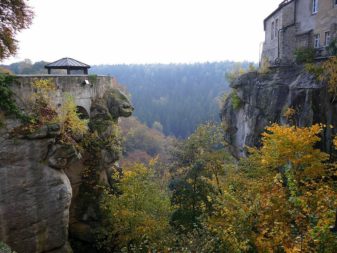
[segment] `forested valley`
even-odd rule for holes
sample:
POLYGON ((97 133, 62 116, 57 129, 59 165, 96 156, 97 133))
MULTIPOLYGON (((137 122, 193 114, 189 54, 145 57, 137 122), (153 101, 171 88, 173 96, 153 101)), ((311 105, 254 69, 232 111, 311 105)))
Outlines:
MULTIPOLYGON (((271 122, 266 128, 257 147, 246 147, 246 156, 239 158, 232 155, 230 143, 226 142, 224 137, 228 132, 228 122, 216 120, 210 116, 201 121, 198 115, 201 111, 216 116, 219 112, 213 101, 229 88, 222 79, 226 77, 230 82, 243 73, 268 79, 268 71, 257 70, 252 66, 245 69, 231 65, 232 70, 227 72, 217 64, 204 64, 218 72, 214 87, 210 89, 213 71, 208 79, 201 76, 202 64, 174 66, 151 65, 146 68, 135 66, 125 73, 121 70, 127 66, 120 66, 120 81, 127 82, 131 78, 128 89, 139 110, 150 111, 142 124, 136 117, 122 119, 118 126, 113 126, 113 136, 107 140, 109 148, 120 151, 122 155, 120 162, 124 172, 112 174, 113 188, 95 184, 91 190, 100 197, 94 199, 98 207, 100 225, 93 228, 94 243, 88 244, 70 239, 71 246, 75 252, 256 252, 309 252, 332 253, 337 252, 337 199, 336 188, 337 164, 334 150, 328 153, 318 149, 322 136, 334 126, 315 124, 304 127, 299 125, 297 108, 284 108, 282 115, 285 123, 271 122), (174 133, 170 125, 172 120, 185 121, 171 100, 183 104, 190 121, 195 118, 194 125, 176 125, 185 129, 174 133), (182 68, 180 75, 164 68, 182 68), (209 108, 207 103, 214 103, 214 112, 209 108), (156 115, 167 116, 168 125, 163 119, 156 115), (161 103, 173 112, 165 111, 161 103), (140 101, 137 106, 136 97, 138 93, 140 101), (168 80, 160 76, 171 76, 168 80), (173 81, 178 75, 180 81, 173 81), (167 134, 185 138, 181 139, 167 134)), ((84 147, 97 148, 97 131, 87 134, 84 126, 77 117, 74 106, 64 120, 66 124, 65 133, 68 138, 79 125, 84 132, 84 147)), ((317 74, 317 78, 324 78, 333 92, 335 83, 336 58, 332 58, 329 62, 318 67, 308 66, 317 74)), ((235 89, 226 98, 226 102, 222 106, 232 107, 238 113, 243 103, 235 89)), ((337 149, 337 138, 331 138, 331 149, 337 149)), ((90 173, 83 176, 91 183, 90 173)), ((39 85, 42 90, 46 87, 39 85)))
MULTIPOLYGON (((61 59, 52 67, 63 70, 47 74, 44 61, 34 63, 29 59, 8 65, 0 65, 0 253, 337 253, 337 76, 336 1, 325 3, 330 9, 321 15, 324 5, 313 0, 307 23, 314 25, 310 32, 298 34, 297 17, 291 26, 287 24, 290 13, 297 13, 296 1, 285 0, 264 22, 266 34, 267 49, 276 59, 272 60, 262 53, 259 65, 247 62, 238 63, 229 61, 183 64, 96 65, 88 72, 89 66, 71 58, 61 59), (300 42, 303 46, 306 38, 308 47, 298 48, 293 52, 288 44, 300 42), (324 49, 321 44, 319 31, 325 33, 324 49), (282 58, 283 51, 293 54, 282 58), (316 26, 329 30, 317 31, 316 26), (322 56, 323 49, 328 51, 328 55, 322 56), (315 49, 309 46, 313 41, 315 49)), ((110 41, 104 35, 111 31, 123 38, 122 44, 128 44, 125 32, 142 36, 150 47, 156 20, 160 31, 177 30, 172 19, 181 16, 188 21, 176 19, 187 39, 193 29, 208 40, 202 48, 206 50, 214 46, 214 39, 205 32, 210 27, 219 34, 214 23, 208 25, 207 11, 221 27, 222 35, 228 36, 227 23, 238 31, 237 24, 244 20, 243 29, 247 29, 247 20, 252 21, 247 11, 244 18, 242 6, 227 8, 234 16, 227 15, 220 9, 219 16, 208 2, 200 8, 201 13, 194 20, 189 10, 199 5, 172 5, 172 10, 162 3, 158 6, 141 3, 133 12, 107 3, 122 1, 103 1, 99 5, 90 3, 88 12, 82 11, 85 1, 64 7, 44 9, 29 7, 24 0, 0 1, 0 62, 18 53, 18 33, 32 24, 35 9, 42 11, 49 20, 37 19, 62 40, 68 49, 53 46, 51 36, 42 46, 48 46, 58 54, 73 50, 70 42, 80 38, 89 57, 89 48, 102 49, 110 59, 116 38, 110 41), (81 22, 82 27, 104 27, 98 38, 75 27, 65 36, 60 30, 79 20, 90 23, 81 22), (134 26, 144 15, 148 25, 134 26), (103 23, 99 16, 104 7, 108 11, 103 23), (170 13, 164 24, 159 15, 164 13, 170 13), (220 16, 229 16, 232 22, 221 21, 220 16), (143 27, 151 27, 150 33, 144 33, 143 27), (52 21, 57 22, 58 31, 52 25, 52 21), (113 22, 114 14, 121 22, 113 22), (116 24, 124 32, 116 32, 116 24), (125 26, 129 18, 131 26, 125 26)), ((247 50, 240 43, 237 48, 220 43, 221 47, 228 48, 235 53, 247 50)), ((258 34, 252 30, 252 36, 241 41, 251 44, 258 43, 252 38, 258 34)), ((141 43, 129 39, 132 48, 141 43)), ((125 54, 131 56, 135 53, 129 47, 125 54)), ((192 49, 196 56, 201 51, 192 49)), ((177 32, 173 39, 181 38, 177 32)))
MULTIPOLYGON (((92 68, 92 73, 103 74, 108 74, 116 77, 119 82, 127 88, 131 95, 131 99, 135 106, 135 110, 134 115, 142 122, 151 128, 156 121, 163 126, 163 131, 165 135, 171 135, 180 138, 185 138, 193 132, 199 124, 209 121, 215 121, 219 122, 219 104, 224 93, 229 91, 228 83, 225 75, 240 63, 230 62, 214 62, 212 63, 180 64, 160 64, 138 65, 99 65, 92 68)), ((242 63, 242 68, 247 68, 250 63, 242 63)))

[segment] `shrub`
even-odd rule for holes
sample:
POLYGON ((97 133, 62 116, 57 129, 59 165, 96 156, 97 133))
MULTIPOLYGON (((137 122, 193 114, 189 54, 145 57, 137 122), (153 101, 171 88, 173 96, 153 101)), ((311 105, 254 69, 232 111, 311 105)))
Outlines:
POLYGON ((233 90, 230 96, 231 96, 231 99, 232 105, 235 110, 240 108, 242 105, 242 101, 238 95, 236 90, 233 90))
POLYGON ((233 69, 225 74, 225 76, 228 82, 230 83, 232 82, 241 75, 242 75, 247 72, 242 66, 242 65, 238 63, 239 64, 234 65, 233 69))
POLYGON ((316 51, 314 48, 300 48, 296 50, 294 54, 295 55, 295 59, 298 64, 307 63, 311 63, 313 62, 315 57, 316 51))
POLYGON ((334 102, 337 96, 337 56, 334 56, 320 64, 306 64, 305 69, 310 73, 314 75, 317 80, 326 83, 328 92, 333 96, 333 100, 334 102))
POLYGON ((90 84, 93 85, 97 84, 97 79, 98 81, 97 75, 93 74, 89 74, 91 75, 88 75, 88 79, 90 84))
POLYGON ((62 106, 61 111, 58 116, 58 121, 61 127, 61 141, 64 143, 71 144, 78 148, 80 148, 74 140, 78 138, 83 136, 87 132, 88 128, 88 120, 82 120, 79 115, 77 111, 77 107, 73 97, 67 93, 65 96, 65 100, 62 106))
POLYGON ((57 114, 55 105, 52 101, 52 98, 55 92, 55 84, 51 80, 47 79, 42 79, 34 82, 33 84, 34 92, 31 98, 32 100, 33 116, 37 123, 41 124, 50 123, 54 123, 56 119, 57 114))
POLYGON ((329 55, 336 56, 337 56, 337 39, 333 39, 335 40, 332 40, 327 48, 327 50, 329 54, 329 55))
POLYGON ((27 116, 22 113, 18 107, 13 97, 14 94, 10 88, 10 84, 15 81, 15 77, 7 74, 0 74, 0 111, 1 111, 5 114, 11 114, 22 120, 28 120, 27 116))

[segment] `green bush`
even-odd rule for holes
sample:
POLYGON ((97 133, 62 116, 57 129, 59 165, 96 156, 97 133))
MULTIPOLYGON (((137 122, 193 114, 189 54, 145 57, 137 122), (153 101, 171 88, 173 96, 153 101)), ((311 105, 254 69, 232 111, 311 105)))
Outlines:
POLYGON ((235 109, 239 109, 242 105, 242 101, 238 95, 236 90, 233 90, 230 96, 231 96, 231 100, 233 108, 235 109))
POLYGON ((89 74, 91 75, 88 75, 88 79, 90 84, 92 85, 96 85, 97 83, 97 79, 98 81, 97 75, 93 74, 89 74))
POLYGON ((327 48, 327 50, 329 54, 329 55, 336 56, 337 56, 337 39, 333 39, 335 40, 332 40, 327 48))
POLYGON ((20 113, 19 109, 17 107, 13 98, 13 93, 10 88, 10 84, 14 81, 14 77, 6 74, 0 74, 0 110, 4 111, 7 114, 12 114, 19 115, 20 113))
POLYGON ((307 63, 311 63, 313 62, 315 57, 316 51, 314 48, 300 48, 296 50, 294 54, 295 55, 295 59, 298 64, 307 63))
POLYGON ((29 121, 30 118, 22 112, 21 111, 18 107, 13 97, 15 95, 14 94, 10 88, 10 86, 15 80, 15 76, 14 76, 7 74, 1 74, 0 72, 0 112, 1 112, 5 115, 13 115, 22 120, 23 121, 29 121))

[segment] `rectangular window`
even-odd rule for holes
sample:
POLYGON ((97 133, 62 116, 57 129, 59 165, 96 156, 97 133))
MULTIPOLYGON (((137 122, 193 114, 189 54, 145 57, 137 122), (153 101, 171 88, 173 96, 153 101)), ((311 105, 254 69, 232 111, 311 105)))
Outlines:
POLYGON ((316 34, 315 36, 314 34, 314 48, 319 48, 320 46, 320 34, 316 34))
POLYGON ((274 35, 276 39, 278 36, 278 19, 276 19, 275 22, 275 35, 274 35))
POLYGON ((325 33, 325 43, 324 41, 325 45, 325 46, 329 46, 331 37, 330 34, 330 32, 328 31, 326 32, 325 33))
POLYGON ((318 12, 318 0, 313 0, 312 3, 312 13, 315 14, 318 12))
POLYGON ((273 21, 272 23, 271 28, 271 40, 275 39, 274 38, 275 29, 275 25, 273 21))

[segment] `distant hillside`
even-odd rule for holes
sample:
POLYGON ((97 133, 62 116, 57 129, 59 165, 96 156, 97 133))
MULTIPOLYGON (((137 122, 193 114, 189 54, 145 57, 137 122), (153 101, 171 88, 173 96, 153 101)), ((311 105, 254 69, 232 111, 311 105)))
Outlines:
MULTIPOLYGON (((90 74, 107 75, 111 75, 116 77, 119 83, 126 86, 131 96, 132 101, 136 109, 134 115, 151 128, 154 124, 161 124, 166 135, 173 135, 180 138, 184 138, 191 134, 199 124, 210 120, 215 121, 219 121, 219 114, 218 99, 229 89, 225 76, 227 72, 232 70, 238 63, 225 61, 223 62, 187 64, 159 64, 137 65, 101 65, 93 66, 90 70, 90 74)), ((26 61, 15 63, 5 67, 17 74, 30 74, 47 73, 43 67, 46 62, 38 62, 33 64, 28 59, 26 61)), ((241 65, 246 68, 249 63, 246 62, 241 65)))
MULTIPOLYGON (((191 134, 199 124, 210 120, 219 121, 219 113, 218 100, 229 88, 225 76, 226 72, 232 70, 236 63, 227 61, 225 62, 186 64, 161 64, 139 65, 101 65, 92 67, 91 73, 112 75, 116 77, 119 83, 126 86, 132 97, 132 101, 136 107, 135 116, 150 127, 156 122, 160 122, 163 127, 163 132, 167 135, 173 135, 177 137, 184 138, 191 134)), ((243 63, 244 67, 248 67, 248 63, 243 63)))

